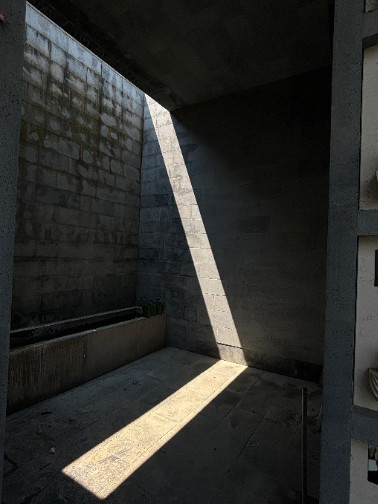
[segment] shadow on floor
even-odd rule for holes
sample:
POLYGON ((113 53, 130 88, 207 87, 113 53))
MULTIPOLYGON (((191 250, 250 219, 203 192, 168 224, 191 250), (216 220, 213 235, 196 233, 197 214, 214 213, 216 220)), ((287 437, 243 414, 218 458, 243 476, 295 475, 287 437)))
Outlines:
POLYGON ((300 424, 301 388, 305 383, 309 389, 309 493, 314 499, 318 496, 320 435, 312 431, 322 398, 317 385, 171 348, 166 348, 92 382, 9 417, 7 432, 3 504, 96 503, 213 503, 295 504, 300 502, 300 424), (52 446, 57 450, 53 456, 49 451, 52 446))

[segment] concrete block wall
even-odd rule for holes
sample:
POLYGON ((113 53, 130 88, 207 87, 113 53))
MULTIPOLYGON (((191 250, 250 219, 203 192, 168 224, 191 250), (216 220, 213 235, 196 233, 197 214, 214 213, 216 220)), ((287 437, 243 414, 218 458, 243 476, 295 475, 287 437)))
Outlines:
POLYGON ((145 110, 140 231, 140 252, 137 295, 165 298, 167 306, 169 341, 172 345, 296 376, 316 378, 322 365, 325 297, 330 111, 330 71, 322 70, 175 112, 174 117, 148 98, 145 110))
POLYGON ((27 10, 22 123, 21 132, 13 295, 13 326, 15 327, 132 305, 135 301, 140 195, 140 178, 143 102, 142 92, 28 4, 27 10))

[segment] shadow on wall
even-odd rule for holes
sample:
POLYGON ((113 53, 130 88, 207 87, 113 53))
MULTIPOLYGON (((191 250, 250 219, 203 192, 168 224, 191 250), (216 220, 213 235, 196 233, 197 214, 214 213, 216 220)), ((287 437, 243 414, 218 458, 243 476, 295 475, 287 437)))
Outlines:
POLYGON ((329 139, 330 71, 323 70, 270 85, 259 89, 179 111, 173 116, 147 97, 142 173, 142 193, 140 230, 139 295, 147 295, 150 290, 166 299, 168 310, 168 332, 170 343, 181 348, 214 355, 217 347, 219 357, 291 375, 314 379, 318 377, 322 363, 324 319, 329 139))
MULTIPOLYGON (((168 322, 168 332, 176 335, 175 345, 181 348, 206 354, 217 358, 221 357, 215 336, 216 329, 211 311, 216 295, 222 295, 227 303, 208 239, 177 138, 175 134, 170 113, 146 96, 147 102, 145 106, 144 154, 142 168, 141 206, 140 221, 138 279, 137 297, 142 298, 147 297, 164 298, 169 315, 168 322), (157 135, 159 129, 157 122, 165 126, 159 139, 157 135), (149 111, 150 107, 155 110, 155 124, 149 111)), ((228 309, 229 320, 232 324, 232 317, 228 309)))
MULTIPOLYGON (((173 124, 170 113, 148 97, 146 97, 148 107, 150 111, 152 123, 171 189, 174 207, 182 229, 180 234, 183 234, 186 241, 185 249, 188 251, 186 264, 179 264, 180 268, 178 282, 186 283, 188 279, 195 279, 198 283, 197 288, 198 292, 193 304, 189 304, 187 299, 182 299, 184 310, 181 314, 181 318, 194 322, 207 325, 209 332, 210 341, 222 339, 227 339, 230 345, 240 348, 241 345, 221 279, 193 188, 173 124), (199 298, 203 301, 202 312, 199 308, 199 298)), ((227 359, 227 349, 218 346, 219 356, 227 359)), ((168 223, 166 229, 169 233, 174 232, 168 223)), ((172 289, 174 296, 176 291, 172 289)), ((196 341, 196 335, 192 335, 196 341)))
POLYGON ((141 91, 29 4, 26 10, 26 32, 23 77, 23 109, 20 136, 20 149, 13 288, 12 325, 14 329, 103 312, 135 305, 140 197, 140 169, 142 144, 144 95, 141 91))

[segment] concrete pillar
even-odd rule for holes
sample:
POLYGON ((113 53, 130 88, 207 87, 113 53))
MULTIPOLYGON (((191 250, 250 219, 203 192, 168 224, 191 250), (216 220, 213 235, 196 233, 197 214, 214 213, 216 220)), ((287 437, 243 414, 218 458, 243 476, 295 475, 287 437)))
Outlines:
MULTIPOLYGON (((7 25, 0 21, 0 187, 0 475, 2 475, 7 391, 10 319, 12 295, 12 281, 14 246, 15 220, 19 142, 19 135, 21 116, 22 79, 25 27, 25 16, 26 0, 2 0, 0 7, 11 24, 7 25)), ((0 479, 0 499, 1 497, 1 477, 0 479)))

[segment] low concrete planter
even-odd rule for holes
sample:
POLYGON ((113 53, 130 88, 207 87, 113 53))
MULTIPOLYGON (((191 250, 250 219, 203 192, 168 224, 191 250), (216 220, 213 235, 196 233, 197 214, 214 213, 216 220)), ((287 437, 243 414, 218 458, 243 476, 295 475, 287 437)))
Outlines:
POLYGON ((105 326, 11 350, 9 360, 8 411, 10 413, 21 409, 93 379, 124 365, 165 346, 166 342, 166 314, 159 315, 149 318, 142 317, 105 326))

